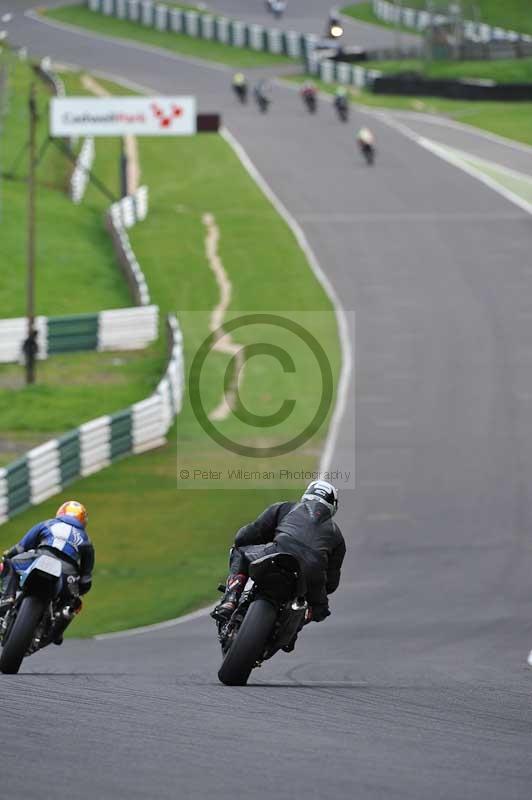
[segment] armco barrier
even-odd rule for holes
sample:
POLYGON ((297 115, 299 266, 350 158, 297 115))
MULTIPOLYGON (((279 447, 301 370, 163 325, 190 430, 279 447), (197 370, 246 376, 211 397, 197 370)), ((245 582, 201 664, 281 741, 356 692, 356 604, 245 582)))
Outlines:
POLYGON ((183 346, 182 335, 176 318, 172 314, 168 318, 168 332, 170 356, 165 374, 153 394, 147 399, 119 412, 92 420, 56 439, 51 440, 29 451, 26 455, 0 470, 0 523, 60 492, 67 485, 75 479, 93 474, 125 455, 144 452, 165 443, 167 433, 175 417, 181 410, 183 391, 183 346))
MULTIPOLYGON (((143 349, 156 340, 158 336, 158 307, 153 305, 139 307, 102 311, 97 314, 85 314, 57 317, 36 317, 36 326, 38 333, 38 359, 44 359, 54 354, 89 350, 126 350, 143 349)), ((0 363, 13 363, 21 360, 23 343, 27 335, 27 321, 24 317, 15 319, 0 320, 0 363)))
MULTIPOLYGON (((390 23, 404 25, 420 31, 426 30, 431 24, 431 14, 426 10, 415 9, 403 6, 389 0, 373 0, 373 11, 378 18, 390 23)), ((519 41, 532 42, 531 36, 470 20, 464 20, 463 25, 467 37, 482 42, 500 41, 504 40, 514 42, 519 41)), ((440 25, 450 21, 450 17, 439 13, 432 15, 432 23, 440 25)))
POLYGON ((287 32, 214 15, 210 12, 195 11, 166 6, 162 3, 155 3, 150 0, 86 0, 88 8, 92 11, 139 23, 144 26, 153 27, 160 31, 167 31, 201 39, 212 40, 234 47, 249 47, 254 50, 284 55, 295 58, 304 59, 314 49, 319 37, 294 31, 287 32))

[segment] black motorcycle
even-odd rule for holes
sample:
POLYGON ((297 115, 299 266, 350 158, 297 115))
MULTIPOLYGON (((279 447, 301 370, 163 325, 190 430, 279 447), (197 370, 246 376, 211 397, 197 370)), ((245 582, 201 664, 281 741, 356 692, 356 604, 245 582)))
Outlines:
POLYGON ((248 89, 247 84, 243 83, 244 84, 233 84, 233 90, 238 100, 243 104, 247 104, 248 94, 248 89))
POLYGON ((265 113, 268 111, 270 103, 270 98, 258 89, 255 89, 254 94, 256 102, 261 113, 265 113))
POLYGON ((253 581, 252 587, 244 592, 237 607, 228 622, 218 622, 218 633, 223 655, 223 662, 218 672, 218 678, 223 684, 231 686, 242 686, 246 684, 253 668, 258 667, 282 648, 287 652, 293 650, 297 635, 305 623, 307 609, 305 581, 298 560, 291 554, 279 553, 265 556, 251 563, 248 577, 253 581))
POLYGON ((349 105, 346 99, 342 98, 335 98, 334 102, 334 106, 337 112, 339 119, 343 122, 347 122, 349 118, 349 105))
POLYGON ((51 555, 40 554, 25 571, 19 574, 19 587, 14 604, 0 621, 0 636, 2 647, 0 658, 0 672, 7 674, 17 674, 24 658, 45 647, 60 637, 69 623, 82 606, 79 596, 79 579, 77 575, 63 575, 63 562, 51 555))
POLYGON ((317 110, 317 96, 315 92, 308 91, 306 92, 302 92, 302 98, 305 105, 310 114, 314 114, 317 110))
POLYGON ((375 158, 375 147, 369 143, 360 141, 359 143, 359 147, 364 158, 366 162, 370 166, 374 164, 375 158))

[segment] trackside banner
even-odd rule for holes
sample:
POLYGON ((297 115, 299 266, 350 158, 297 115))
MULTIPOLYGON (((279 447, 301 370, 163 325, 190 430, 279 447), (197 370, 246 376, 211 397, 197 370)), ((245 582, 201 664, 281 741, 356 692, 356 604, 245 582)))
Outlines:
POLYGON ((191 135, 196 133, 196 100, 192 97, 174 97, 170 96, 148 97, 104 97, 100 98, 82 97, 52 98, 50 106, 50 134, 55 137, 72 136, 120 136, 129 134, 151 136, 164 136, 191 135))

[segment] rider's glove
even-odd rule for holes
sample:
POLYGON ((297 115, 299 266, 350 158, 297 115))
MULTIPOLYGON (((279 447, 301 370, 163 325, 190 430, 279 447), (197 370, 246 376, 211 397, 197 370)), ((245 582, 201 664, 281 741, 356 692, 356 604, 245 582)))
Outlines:
POLYGON ((2 552, 3 558, 11 558, 16 555, 18 552, 16 545, 2 552))

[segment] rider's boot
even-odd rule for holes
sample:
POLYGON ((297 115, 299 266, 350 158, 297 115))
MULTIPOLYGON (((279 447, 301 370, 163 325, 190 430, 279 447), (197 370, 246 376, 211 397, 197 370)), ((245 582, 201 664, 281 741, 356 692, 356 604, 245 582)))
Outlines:
POLYGON ((211 613, 211 617, 220 622, 227 622, 230 618, 236 608, 247 581, 247 576, 241 573, 228 576, 224 595, 220 603, 215 607, 211 613))

